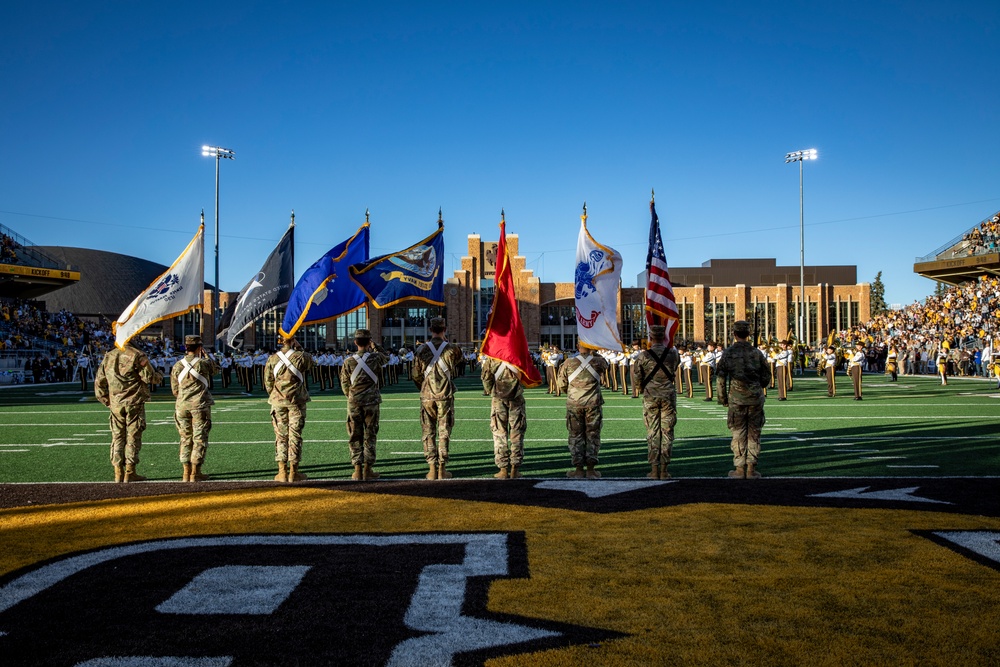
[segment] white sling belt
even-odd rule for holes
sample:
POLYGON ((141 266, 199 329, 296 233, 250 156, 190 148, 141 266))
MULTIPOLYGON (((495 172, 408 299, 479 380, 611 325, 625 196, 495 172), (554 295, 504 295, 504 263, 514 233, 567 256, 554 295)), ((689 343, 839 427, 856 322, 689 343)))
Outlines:
POLYGON ((278 351, 277 355, 279 358, 280 362, 274 366, 274 376, 276 379, 280 371, 283 366, 287 366, 290 371, 302 382, 304 383, 305 381, 301 372, 290 360, 286 354, 282 351, 278 351))
POLYGON ((580 361, 580 366, 569 375, 568 381, 571 382, 578 377, 581 372, 586 369, 596 380, 600 381, 600 374, 589 364, 594 355, 586 356, 578 355, 577 357, 580 361))
POLYGON ((494 374, 495 380, 499 380, 501 375, 506 370, 510 370, 516 377, 520 377, 520 370, 516 367, 502 360, 500 366, 494 374))
POLYGON ((350 379, 352 388, 353 387, 357 378, 363 370, 377 386, 378 384, 378 380, 375 374, 365 362, 371 353, 367 352, 362 356, 356 354, 352 356, 358 364, 352 373, 350 379))
POLYGON ((435 348, 432 342, 428 341, 426 344, 433 353, 433 358, 426 368, 425 371, 425 377, 429 375, 432 372, 435 365, 439 365, 446 377, 450 378, 450 371, 447 365, 441 357, 443 351, 447 345, 446 341, 441 344, 439 348, 435 348))
POLYGON ((178 377, 178 383, 182 382, 189 373, 191 375, 207 389, 209 386, 209 380, 200 374, 195 370, 193 365, 184 358, 181 358, 181 362, 184 368, 180 373, 178 377))

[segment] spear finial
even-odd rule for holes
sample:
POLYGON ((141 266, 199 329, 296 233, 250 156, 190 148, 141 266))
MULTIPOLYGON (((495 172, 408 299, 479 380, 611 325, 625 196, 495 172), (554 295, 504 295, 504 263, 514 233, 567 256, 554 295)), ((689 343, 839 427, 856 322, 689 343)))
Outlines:
POLYGON ((439 205, 439 215, 438 222, 439 228, 443 227, 443 214, 442 209, 439 205))
POLYGON ((651 203, 655 203, 655 190, 651 188, 651 203))
POLYGON ((291 210, 290 221, 290 225, 294 227, 295 223, 295 216, 294 209, 291 210))
POLYGON ((370 211, 366 206, 365 219, 365 224, 369 224, 370 211))

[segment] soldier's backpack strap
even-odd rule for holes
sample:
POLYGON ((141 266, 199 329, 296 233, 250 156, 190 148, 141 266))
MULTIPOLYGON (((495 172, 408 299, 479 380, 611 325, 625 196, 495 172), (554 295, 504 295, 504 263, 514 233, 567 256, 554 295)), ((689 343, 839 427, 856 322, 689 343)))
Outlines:
POLYGON ((665 350, 663 356, 659 357, 651 349, 646 351, 653 358, 655 365, 652 372, 644 379, 639 388, 639 393, 643 392, 646 387, 656 374, 657 372, 662 370, 667 379, 672 382, 674 381, 674 374, 669 371, 665 365, 665 362, 669 354, 669 350, 665 350))
POLYGON ((209 388, 209 380, 196 371, 193 365, 184 358, 179 361, 181 361, 183 368, 178 377, 178 383, 182 382, 189 373, 192 376, 206 388, 209 388))
POLYGON ((436 349, 431 341, 427 341, 426 344, 433 354, 433 358, 427 366, 425 370, 425 376, 429 375, 433 370, 435 365, 439 366, 446 377, 450 379, 450 371, 446 363, 442 358, 442 354, 448 343, 444 340, 439 347, 436 349))
POLYGON ((505 361, 501 361, 499 366, 494 374, 495 380, 499 380, 504 371, 508 370, 516 376, 514 377, 520 377, 520 371, 514 366, 505 361))
POLYGON ((576 358, 580 360, 580 366, 569 375, 568 382, 571 382, 576 379, 583 370, 587 370, 599 383, 601 379, 599 373, 592 367, 590 363, 594 355, 584 356, 579 354, 576 358))
POLYGON ((363 356, 356 354, 352 356, 357 362, 357 366, 353 371, 350 378, 352 388, 361 372, 365 372, 377 386, 378 384, 378 378, 366 363, 367 358, 369 357, 370 353, 366 352, 363 356))
POLYGON ((274 376, 276 379, 280 371, 283 366, 287 366, 290 371, 302 382, 304 383, 305 381, 301 372, 291 361, 287 355, 282 351, 278 351, 277 355, 281 361, 274 366, 274 376))

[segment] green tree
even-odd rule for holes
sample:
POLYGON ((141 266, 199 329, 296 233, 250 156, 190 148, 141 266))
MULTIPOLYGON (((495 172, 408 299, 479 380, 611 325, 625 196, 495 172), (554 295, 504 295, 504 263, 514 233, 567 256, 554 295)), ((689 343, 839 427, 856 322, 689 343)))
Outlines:
POLYGON ((940 297, 944 296, 946 289, 945 283, 940 282, 935 280, 935 284, 934 297, 940 297))
POLYGON ((870 310, 872 315, 880 315, 886 312, 888 309, 885 299, 885 287, 882 281, 882 272, 879 270, 871 286, 870 295, 870 310))

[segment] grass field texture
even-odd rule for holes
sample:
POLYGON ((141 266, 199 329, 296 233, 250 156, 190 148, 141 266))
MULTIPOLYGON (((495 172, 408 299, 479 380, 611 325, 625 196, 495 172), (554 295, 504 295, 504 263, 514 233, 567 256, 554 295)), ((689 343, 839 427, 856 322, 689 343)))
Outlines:
MULTIPOLYGON (((865 376, 863 401, 853 401, 848 379, 838 376, 838 396, 827 399, 824 379, 798 376, 788 401, 778 402, 774 391, 766 404, 767 421, 762 440, 761 472, 768 477, 899 477, 1000 476, 1000 452, 996 445, 1000 422, 1000 394, 992 381, 957 378, 943 387, 935 377, 903 377, 891 384, 882 376, 865 376)), ((110 481, 108 411, 74 383, 0 389, 0 483, 110 481)), ((234 389, 214 391, 213 426, 204 471, 219 480, 266 480, 274 475, 273 433, 266 399, 259 389, 250 397, 234 389)), ((697 385, 694 399, 680 397, 671 472, 676 477, 723 477, 732 464, 723 406, 704 400, 704 389, 697 385)), ((426 472, 420 440, 419 396, 409 382, 384 388, 376 467, 385 478, 418 478, 426 472)), ((351 472, 345 427, 346 399, 340 392, 314 390, 308 409, 302 470, 313 479, 349 478, 351 472)), ((475 375, 459 378, 450 468, 457 478, 489 477, 495 472, 489 423, 490 403, 475 375)), ((570 466, 565 427, 565 400, 538 389, 526 391, 528 421, 523 472, 527 477, 562 477, 570 466)), ((606 391, 600 469, 606 477, 640 477, 648 471, 641 400, 606 391)), ((147 425, 139 470, 153 481, 179 480, 178 441, 169 389, 161 388, 147 405, 147 425)))

